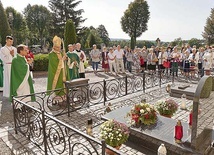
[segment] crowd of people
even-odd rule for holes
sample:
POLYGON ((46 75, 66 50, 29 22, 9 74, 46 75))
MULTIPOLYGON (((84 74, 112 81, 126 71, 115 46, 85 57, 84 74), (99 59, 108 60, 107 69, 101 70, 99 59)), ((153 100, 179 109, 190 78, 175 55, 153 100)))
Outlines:
POLYGON ((102 67, 105 73, 113 74, 113 68, 116 76, 119 73, 125 73, 125 71, 133 72, 133 65, 137 73, 147 70, 152 73, 153 73, 157 70, 168 73, 174 76, 178 76, 178 70, 182 74, 188 77, 194 77, 196 73, 199 73, 202 77, 204 74, 209 75, 214 65, 214 46, 198 47, 195 46, 191 47, 187 44, 186 46, 178 48, 177 46, 173 47, 170 46, 166 47, 154 47, 148 48, 144 46, 143 48, 137 48, 137 47, 133 50, 126 46, 122 49, 121 49, 120 45, 107 48, 105 46, 101 52, 97 49, 96 50, 96 45, 93 46, 93 50, 89 53, 92 61, 92 67, 95 74, 97 71, 98 62, 102 62, 102 67))
MULTIPOLYGON (((168 46, 167 48, 163 47, 154 47, 148 48, 144 46, 143 48, 135 48, 133 51, 130 47, 126 46, 122 49, 120 45, 109 47, 103 47, 102 50, 97 49, 97 45, 93 45, 93 49, 89 52, 92 63, 92 67, 95 74, 97 74, 99 62, 100 64, 101 62, 104 73, 112 75, 124 74, 127 72, 133 72, 133 67, 137 73, 143 72, 146 70, 154 74, 157 69, 162 73, 166 72, 174 76, 178 76, 178 70, 182 74, 188 77, 194 77, 196 72, 202 76, 205 74, 209 76, 214 64, 214 47, 207 46, 205 47, 200 47, 185 45, 187 46, 181 48, 168 46)), ((12 96, 28 95, 34 93, 33 82, 33 76, 32 74, 34 57, 27 46, 22 44, 16 47, 13 46, 13 38, 10 36, 6 36, 6 45, 0 49, 0 87, 3 87, 3 96, 12 100, 12 96)), ((53 39, 53 47, 49 55, 47 86, 48 95, 54 90, 57 89, 65 88, 65 81, 81 78, 85 78, 85 63, 87 62, 85 52, 81 48, 81 43, 73 44, 69 44, 67 48, 68 51, 62 50, 62 39, 56 36, 53 39)), ((62 90, 54 93, 54 95, 65 99, 65 94, 62 90)), ((31 98, 25 98, 29 101, 34 101, 35 97, 31 96, 31 98)))

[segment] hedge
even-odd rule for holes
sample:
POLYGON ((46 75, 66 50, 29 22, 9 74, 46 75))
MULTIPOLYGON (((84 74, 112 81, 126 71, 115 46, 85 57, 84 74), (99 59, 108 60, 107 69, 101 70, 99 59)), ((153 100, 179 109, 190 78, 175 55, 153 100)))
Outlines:
MULTIPOLYGON (((36 54, 38 55, 34 55, 34 71, 48 71, 48 54, 36 54)), ((87 67, 90 63, 91 64, 89 57, 89 51, 87 51, 85 52, 87 59, 88 62, 87 67)))
POLYGON ((48 71, 48 54, 38 54, 34 56, 34 71, 48 71))

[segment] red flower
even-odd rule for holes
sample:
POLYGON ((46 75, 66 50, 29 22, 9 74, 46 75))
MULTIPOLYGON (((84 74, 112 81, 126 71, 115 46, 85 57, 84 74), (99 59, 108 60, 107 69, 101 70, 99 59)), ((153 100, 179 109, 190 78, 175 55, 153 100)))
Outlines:
POLYGON ((141 109, 140 107, 136 107, 135 110, 139 112, 141 109))
POLYGON ((148 113, 147 115, 146 113, 145 118, 148 119, 149 117, 148 113))
POLYGON ((132 114, 132 119, 136 122, 138 122, 139 118, 140 117, 136 114, 132 114))

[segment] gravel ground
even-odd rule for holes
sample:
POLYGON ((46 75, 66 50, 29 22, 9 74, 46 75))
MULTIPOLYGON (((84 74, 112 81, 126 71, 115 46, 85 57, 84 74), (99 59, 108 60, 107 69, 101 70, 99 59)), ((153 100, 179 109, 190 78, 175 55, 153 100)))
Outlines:
MULTIPOLYGON (((2 97, 3 93, 1 91, 0 94, 0 99, 1 97, 0 106, 0 127, 2 127, 2 125, 8 122, 13 123, 13 117, 11 104, 7 101, 6 100, 6 99, 2 97)), ((8 146, 4 143, 2 139, 0 137, 0 155, 13 155, 13 154, 8 146)))
MULTIPOLYGON (((3 92, 0 92, 0 128, 3 127, 4 124, 8 123, 13 124, 14 120, 13 119, 13 113, 11 104, 8 100, 7 98, 3 97, 3 92)), ((5 144, 1 138, 0 139, 0 155, 13 155, 13 154, 9 147, 5 144)), ((39 72, 34 74, 35 76, 35 78, 44 77, 47 75, 47 72, 39 72)), ((38 89, 37 91, 39 91, 38 89)))
MULTIPOLYGON (((9 102, 7 98, 3 97, 3 92, 0 92, 0 128, 2 128, 4 124, 8 123, 13 124, 13 113, 11 103, 9 102)), ((34 83, 35 92, 39 92, 46 91, 44 85, 44 83, 46 83, 47 72, 34 72, 35 84, 34 83)), ((13 155, 13 154, 9 147, 3 142, 2 138, 0 138, 0 155, 13 155)), ((87 75, 86 73, 86 78, 91 78, 91 76, 95 76, 93 74, 89 73, 87 75)), ((105 77, 100 77, 100 79, 103 79, 107 77, 105 77)), ((90 82, 94 82, 98 80, 95 78, 97 80, 93 81, 93 80, 90 82)))
POLYGON ((0 151, 0 155, 14 155, 8 146, 4 143, 2 139, 0 139, 0 149, 1 147, 0 151))

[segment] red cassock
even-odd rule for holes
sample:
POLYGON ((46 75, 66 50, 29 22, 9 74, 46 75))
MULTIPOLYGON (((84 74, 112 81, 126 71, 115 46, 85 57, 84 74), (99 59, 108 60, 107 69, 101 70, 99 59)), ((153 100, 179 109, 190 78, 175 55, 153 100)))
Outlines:
POLYGON ((189 117, 189 125, 192 126, 192 114, 193 116, 192 112, 190 112, 189 117))
POLYGON ((177 124, 175 127, 175 139, 180 140, 182 139, 183 135, 183 126, 178 126, 177 124))

